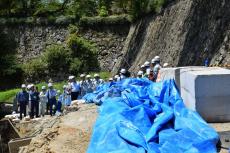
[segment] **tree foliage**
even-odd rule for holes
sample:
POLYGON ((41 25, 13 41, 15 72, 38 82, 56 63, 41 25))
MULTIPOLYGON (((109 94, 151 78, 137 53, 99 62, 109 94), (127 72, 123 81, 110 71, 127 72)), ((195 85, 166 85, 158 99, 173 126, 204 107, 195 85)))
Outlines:
POLYGON ((109 15, 122 14, 130 14, 133 18, 137 18, 141 16, 146 13, 153 12, 159 12, 164 4, 168 1, 166 0, 0 0, 0 16, 8 16, 25 17, 29 16, 44 17, 54 16, 67 15, 73 15, 77 18, 85 17, 100 16, 104 17, 109 15))

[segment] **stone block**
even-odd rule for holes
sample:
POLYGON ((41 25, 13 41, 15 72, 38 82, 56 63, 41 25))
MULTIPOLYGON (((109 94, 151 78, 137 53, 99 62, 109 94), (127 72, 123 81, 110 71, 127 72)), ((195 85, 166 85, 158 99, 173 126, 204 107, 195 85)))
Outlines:
POLYGON ((230 121, 230 70, 221 68, 193 67, 180 67, 178 68, 169 68, 161 70, 161 80, 174 79, 176 83, 185 104, 189 109, 196 111, 208 122, 226 122, 230 121))
POLYGON ((23 138, 15 139, 11 140, 8 144, 9 148, 9 152, 12 153, 18 153, 19 152, 19 148, 25 146, 29 145, 32 139, 31 137, 29 138, 23 138))

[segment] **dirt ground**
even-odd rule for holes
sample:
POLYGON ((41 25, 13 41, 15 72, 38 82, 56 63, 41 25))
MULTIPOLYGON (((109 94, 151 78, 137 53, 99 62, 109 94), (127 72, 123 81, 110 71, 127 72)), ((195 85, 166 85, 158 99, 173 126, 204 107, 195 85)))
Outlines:
MULTIPOLYGON (((210 123, 211 126, 218 132, 226 132, 226 131, 230 132, 230 123, 210 123)), ((222 149, 221 148, 220 153, 229 153, 228 150, 224 149, 222 149)), ((230 148, 230 146, 226 146, 229 148, 230 148)))
POLYGON ((87 149, 92 131, 92 128, 96 120, 97 116, 97 106, 93 104, 80 104, 79 106, 79 110, 75 112, 68 113, 68 114, 60 118, 59 119, 60 122, 55 125, 54 125, 50 128, 45 129, 43 132, 32 140, 29 146, 20 149, 20 153, 85 153, 87 149))

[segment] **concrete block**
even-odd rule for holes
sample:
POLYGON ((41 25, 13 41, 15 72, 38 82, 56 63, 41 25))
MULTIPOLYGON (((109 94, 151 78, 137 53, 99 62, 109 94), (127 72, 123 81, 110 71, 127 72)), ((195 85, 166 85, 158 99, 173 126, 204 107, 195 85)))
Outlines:
POLYGON ((29 138, 23 138, 15 139, 11 140, 8 144, 9 148, 9 152, 12 153, 18 153, 19 152, 19 148, 25 146, 29 145, 32 139, 31 137, 29 138))
POLYGON ((161 70, 161 80, 171 79, 175 79, 175 81, 182 97, 185 104, 188 108, 192 110, 196 110, 206 121, 211 122, 226 122, 230 121, 230 70, 219 68, 195 67, 180 67, 178 68, 169 68, 161 70))

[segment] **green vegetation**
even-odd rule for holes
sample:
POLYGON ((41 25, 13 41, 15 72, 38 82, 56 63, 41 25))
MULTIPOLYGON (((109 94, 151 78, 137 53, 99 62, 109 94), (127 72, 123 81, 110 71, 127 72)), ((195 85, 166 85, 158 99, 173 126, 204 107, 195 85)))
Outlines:
POLYGON ((118 25, 127 24, 131 23, 131 18, 127 15, 111 15, 113 16, 103 17, 82 17, 80 20, 79 25, 82 27, 96 27, 94 26, 100 27, 100 25, 118 25))
POLYGON ((13 102, 13 99, 17 93, 18 91, 19 93, 20 89, 11 89, 13 90, 3 91, 5 92, 0 92, 0 102, 13 102))
POLYGON ((99 69, 99 67, 97 59, 97 47, 92 43, 80 37, 78 37, 76 33, 72 33, 69 37, 67 41, 67 46, 55 44, 49 46, 45 49, 44 54, 37 58, 27 63, 23 64, 22 69, 23 67, 24 75, 31 81, 36 80, 41 81, 47 78, 48 77, 52 78, 53 77, 60 72, 66 77, 69 74, 77 75, 84 72, 95 71, 99 69))
MULTIPOLYGON (((13 99, 15 96, 20 90, 18 87, 17 89, 13 89, 5 91, 0 92, 0 102, 13 102, 13 99)), ((63 90, 63 85, 67 84, 67 82, 63 81, 64 82, 54 83, 54 88, 61 91, 63 90)), ((99 72, 99 76, 100 75, 102 79, 107 80, 108 80, 109 76, 110 78, 111 76, 109 72, 99 72)), ((43 82, 35 85, 38 87, 39 91, 40 91, 42 86, 47 86, 47 83, 43 82)), ((96 72, 91 72, 89 73, 93 76, 96 72)), ((79 79, 79 77, 76 78, 79 79)))
POLYGON ((70 25, 69 27, 70 35, 65 45, 61 45, 53 44, 44 50, 44 54, 37 58, 21 65, 18 62, 15 55, 17 46, 14 37, 5 34, 1 28, 0 31, 0 77, 0 90, 4 88, 9 88, 17 86, 24 79, 31 81, 35 80, 42 81, 61 72, 66 75, 72 74, 77 75, 80 73, 92 71, 99 71, 99 68, 97 58, 97 46, 77 35, 78 30, 77 26, 83 27, 99 27, 105 25, 111 25, 128 24, 148 13, 159 13, 169 0, 0 0, 0 25, 20 25, 25 24, 32 25, 36 24, 41 25, 53 24, 58 25, 70 25), (70 24, 72 24, 77 25, 76 27, 70 24))
POLYGON ((0 23, 7 22, 12 23, 10 22, 23 23, 31 23, 31 19, 24 21, 20 19, 15 19, 22 17, 33 17, 35 22, 37 18, 45 17, 48 21, 53 23, 57 23, 61 22, 66 24, 73 21, 73 19, 77 21, 83 17, 93 17, 98 16, 105 17, 113 15, 128 14, 135 20, 140 17, 144 14, 151 12, 159 12, 168 0, 0 0, 0 17, 13 17, 12 19, 5 21, 0 19, 0 23), (57 19, 58 16, 62 17, 57 19))
POLYGON ((0 87, 1 90, 1 86, 5 86, 10 87, 14 84, 14 85, 19 81, 22 79, 22 71, 19 64, 17 62, 15 55, 16 42, 15 42, 13 37, 8 35, 4 33, 0 30, 0 64, 0 87), (12 81, 9 80, 13 79, 12 80, 12 81))

